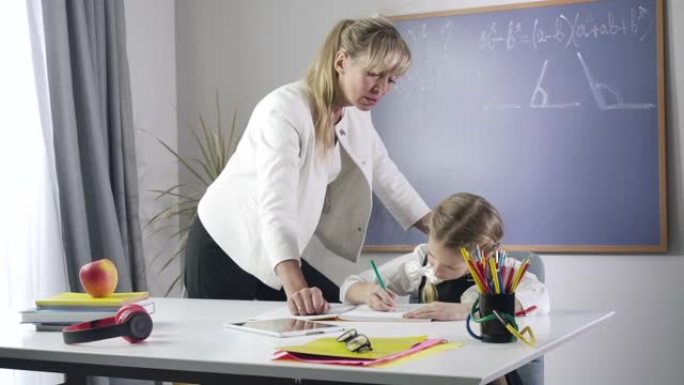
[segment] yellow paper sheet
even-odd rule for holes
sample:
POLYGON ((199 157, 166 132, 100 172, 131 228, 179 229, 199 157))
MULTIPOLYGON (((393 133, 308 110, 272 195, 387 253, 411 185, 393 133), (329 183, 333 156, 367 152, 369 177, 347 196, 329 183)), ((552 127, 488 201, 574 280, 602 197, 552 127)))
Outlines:
POLYGON ((65 292, 50 297, 38 299, 35 302, 38 307, 54 307, 58 306, 67 307, 89 307, 120 306, 149 298, 149 292, 125 292, 113 293, 108 297, 95 298, 86 293, 65 292))
POLYGON ((424 341, 428 338, 424 336, 415 336, 391 338, 370 338, 373 351, 358 353, 349 351, 343 342, 337 342, 335 337, 319 338, 302 345, 281 346, 276 348, 287 352, 329 356, 342 358, 373 359, 381 358, 386 356, 404 351, 416 344, 424 341))

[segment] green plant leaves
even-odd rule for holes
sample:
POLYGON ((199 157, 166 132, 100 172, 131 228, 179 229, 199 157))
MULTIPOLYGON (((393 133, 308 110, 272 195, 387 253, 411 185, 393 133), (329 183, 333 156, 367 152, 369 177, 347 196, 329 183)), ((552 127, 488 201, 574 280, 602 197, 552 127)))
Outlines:
MULTIPOLYGON (((178 184, 166 188, 149 190, 157 195, 154 199, 159 199, 163 197, 175 197, 175 201, 155 214, 149 219, 144 228, 154 228, 149 237, 168 227, 163 225, 178 217, 189 218, 186 222, 192 224, 197 213, 197 205, 201 196, 209 185, 218 177, 233 153, 241 135, 236 128, 237 109, 234 110, 232 121, 227 134, 221 125, 221 116, 218 92, 216 96, 217 125, 212 127, 207 124, 203 116, 199 114, 199 129, 188 126, 200 158, 183 156, 162 140, 147 131, 155 139, 190 173, 194 180, 188 183, 178 184), (183 192, 190 186, 198 187, 201 191, 190 193, 183 192)), ((167 256, 159 269, 159 273, 163 272, 173 261, 182 256, 184 252, 188 235, 191 225, 187 225, 172 234, 171 238, 178 238, 177 246, 171 255, 167 256)), ((175 277, 166 291, 165 296, 169 295, 172 290, 182 284, 182 265, 181 274, 175 277)), ((166 250, 162 250, 153 258, 152 262, 158 261, 166 250)))

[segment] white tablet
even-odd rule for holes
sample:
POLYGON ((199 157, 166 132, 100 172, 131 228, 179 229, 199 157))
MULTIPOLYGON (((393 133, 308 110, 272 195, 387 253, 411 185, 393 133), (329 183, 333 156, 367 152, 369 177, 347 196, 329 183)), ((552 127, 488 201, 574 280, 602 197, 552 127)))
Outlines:
POLYGON ((301 336, 319 334, 334 332, 340 332, 344 330, 343 326, 305 320, 290 318, 278 318, 280 319, 262 320, 257 320, 235 323, 228 323, 224 325, 234 329, 269 335, 279 337, 284 337, 301 336))

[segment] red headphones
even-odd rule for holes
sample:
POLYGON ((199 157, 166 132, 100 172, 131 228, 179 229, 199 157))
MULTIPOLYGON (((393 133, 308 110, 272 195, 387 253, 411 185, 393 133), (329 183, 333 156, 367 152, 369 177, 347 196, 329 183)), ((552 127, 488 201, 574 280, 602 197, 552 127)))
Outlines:
POLYGON ((120 308, 117 312, 115 316, 97 320, 75 324, 67 327, 63 331, 63 338, 65 343, 68 344, 93 341, 117 337, 120 336, 132 343, 136 343, 142 341, 148 337, 151 333, 153 326, 152 320, 150 316, 142 306, 134 304, 130 304, 120 308))

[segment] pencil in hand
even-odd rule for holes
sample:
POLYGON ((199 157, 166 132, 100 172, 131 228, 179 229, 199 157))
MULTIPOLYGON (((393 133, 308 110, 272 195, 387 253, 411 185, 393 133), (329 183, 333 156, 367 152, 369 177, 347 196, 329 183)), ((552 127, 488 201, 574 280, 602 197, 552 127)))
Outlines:
POLYGON ((374 261, 372 260, 371 259, 370 263, 373 270, 375 274, 377 280, 382 289, 386 291, 387 289, 384 282, 374 261))

